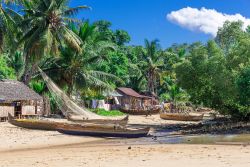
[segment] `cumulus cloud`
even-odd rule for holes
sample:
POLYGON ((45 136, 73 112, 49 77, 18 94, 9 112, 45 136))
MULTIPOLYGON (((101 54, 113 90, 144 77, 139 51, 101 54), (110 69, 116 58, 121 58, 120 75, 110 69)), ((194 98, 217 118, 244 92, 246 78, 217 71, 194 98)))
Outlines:
POLYGON ((241 20, 244 24, 244 28, 246 28, 249 24, 250 26, 250 19, 249 19, 245 17, 240 14, 236 14, 232 15, 221 13, 213 9, 207 9, 203 7, 203 8, 200 9, 188 7, 184 8, 177 11, 173 11, 167 15, 167 19, 174 23, 175 23, 183 27, 193 31, 197 31, 212 35, 212 36, 216 36, 219 27, 222 27, 224 22, 227 21, 236 21, 241 20))

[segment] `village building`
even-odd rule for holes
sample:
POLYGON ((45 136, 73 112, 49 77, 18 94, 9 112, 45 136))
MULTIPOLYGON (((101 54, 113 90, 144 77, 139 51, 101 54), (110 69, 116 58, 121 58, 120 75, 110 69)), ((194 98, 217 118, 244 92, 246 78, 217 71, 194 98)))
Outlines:
POLYGON ((43 99, 42 97, 24 84, 18 81, 12 80, 0 80, 0 116, 1 120, 7 118, 9 112, 12 116, 19 117, 42 115, 43 99))
POLYGON ((123 96, 119 96, 118 99, 119 102, 121 107, 127 109, 144 109, 151 108, 153 104, 154 100, 152 97, 142 95, 138 93, 132 89, 131 88, 127 88, 121 87, 116 89, 117 92, 123 96))

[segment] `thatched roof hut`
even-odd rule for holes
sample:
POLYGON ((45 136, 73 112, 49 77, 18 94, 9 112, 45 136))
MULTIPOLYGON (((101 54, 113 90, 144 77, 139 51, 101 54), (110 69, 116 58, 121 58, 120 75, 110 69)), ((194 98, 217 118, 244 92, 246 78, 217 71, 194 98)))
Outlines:
POLYGON ((12 80, 0 80, 0 101, 19 101, 36 100, 42 100, 42 97, 24 84, 18 81, 12 80))
POLYGON ((43 98, 38 94, 24 84, 18 81, 12 80, 0 80, 0 118, 4 118, 8 116, 8 112, 9 113, 14 116, 24 116, 41 115, 42 106, 43 98))

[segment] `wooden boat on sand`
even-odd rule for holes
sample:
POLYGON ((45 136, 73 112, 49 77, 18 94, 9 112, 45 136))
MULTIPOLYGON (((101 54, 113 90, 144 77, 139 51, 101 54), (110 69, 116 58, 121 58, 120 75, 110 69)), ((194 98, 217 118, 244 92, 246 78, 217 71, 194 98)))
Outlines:
POLYGON ((150 128, 130 128, 118 126, 109 126, 91 125, 92 126, 86 125, 74 125, 66 124, 62 126, 59 126, 57 129, 58 132, 65 134, 79 136, 85 136, 104 137, 116 137, 131 138, 135 138, 144 137, 148 135, 150 128))
POLYGON ((61 133, 70 135, 85 136, 106 137, 116 137, 133 138, 144 137, 148 135, 150 128, 129 128, 122 126, 120 126, 109 124, 102 125, 98 124, 81 124, 69 123, 55 122, 42 120, 22 119, 16 119, 9 114, 9 123, 15 126, 28 129, 41 130, 45 130, 54 131, 56 130, 61 133))
POLYGON ((76 116, 70 115, 66 118, 70 121, 77 123, 86 123, 101 124, 113 124, 117 125, 126 126, 128 122, 129 117, 128 114, 125 118, 118 120, 119 119, 115 120, 110 120, 106 119, 108 120, 100 119, 91 119, 87 120, 82 118, 84 117, 80 116, 76 116))
POLYGON ((176 113, 161 113, 160 116, 161 119, 168 120, 184 121, 199 121, 203 120, 203 118, 204 114, 192 114, 176 113))
POLYGON ((125 113, 132 115, 152 115, 157 114, 159 113, 161 109, 158 107, 151 109, 129 109, 121 108, 121 110, 124 114, 125 113))
POLYGON ((38 130, 43 130, 54 131, 56 130, 58 125, 60 124, 63 125, 64 123, 55 122, 43 120, 27 119, 16 119, 12 116, 9 113, 8 115, 8 119, 9 123, 15 126, 17 126, 22 128, 38 130))

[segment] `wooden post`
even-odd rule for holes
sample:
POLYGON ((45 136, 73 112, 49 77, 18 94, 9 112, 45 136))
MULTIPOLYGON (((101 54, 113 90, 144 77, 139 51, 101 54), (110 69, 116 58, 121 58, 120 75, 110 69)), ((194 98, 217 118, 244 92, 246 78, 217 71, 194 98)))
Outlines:
POLYGON ((37 112, 37 110, 38 104, 36 99, 35 104, 35 115, 39 114, 37 112))
POLYGON ((43 115, 45 116, 49 116, 51 114, 50 103, 49 98, 48 97, 44 95, 43 98, 43 115))

